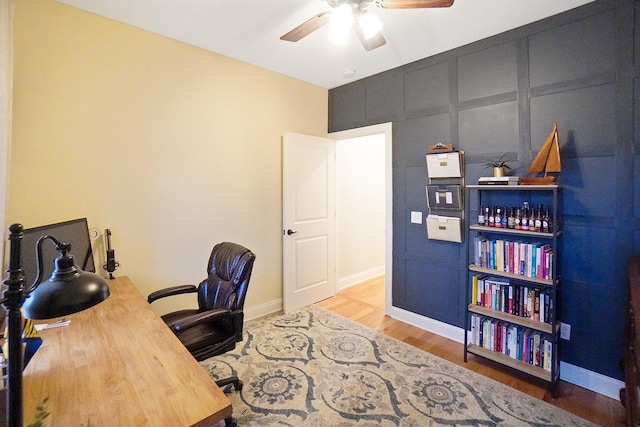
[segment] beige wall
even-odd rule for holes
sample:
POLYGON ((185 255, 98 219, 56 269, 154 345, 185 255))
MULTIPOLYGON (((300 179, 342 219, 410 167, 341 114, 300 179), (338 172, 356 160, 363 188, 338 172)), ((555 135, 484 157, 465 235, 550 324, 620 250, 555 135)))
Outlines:
MULTIPOLYGON (((327 90, 47 0, 22 0, 16 4, 14 44, 14 112, 6 226, 15 221, 29 227, 87 216, 90 227, 111 229, 113 246, 121 266, 115 275, 128 275, 144 295, 164 286, 198 281, 205 277, 207 258, 214 243, 228 239, 248 246, 258 255, 245 308, 272 303, 281 299, 281 137, 284 130, 325 136, 327 127, 327 90)), ((97 247, 100 270, 103 260, 103 247, 97 247)), ((155 304, 162 313, 169 307, 155 304)))

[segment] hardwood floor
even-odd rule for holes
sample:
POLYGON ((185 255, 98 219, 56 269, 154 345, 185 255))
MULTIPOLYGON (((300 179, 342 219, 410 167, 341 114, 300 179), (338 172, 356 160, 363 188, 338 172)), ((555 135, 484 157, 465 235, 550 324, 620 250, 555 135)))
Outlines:
POLYGON ((607 397, 563 381, 558 386, 558 394, 555 399, 547 389, 547 383, 541 381, 474 355, 468 355, 468 363, 463 362, 463 344, 442 337, 396 320, 384 315, 384 276, 345 289, 333 297, 316 304, 321 307, 343 316, 421 349, 498 381, 578 415, 599 425, 607 427, 618 427, 624 425, 624 409, 619 401, 607 397))

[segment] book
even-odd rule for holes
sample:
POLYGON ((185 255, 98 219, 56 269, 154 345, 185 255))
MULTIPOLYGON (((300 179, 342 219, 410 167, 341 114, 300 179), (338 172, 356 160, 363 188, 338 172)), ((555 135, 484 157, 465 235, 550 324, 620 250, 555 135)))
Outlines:
POLYGON ((472 279, 472 299, 471 303, 474 305, 478 305, 478 276, 473 274, 472 279))
POLYGON ((519 185, 519 177, 515 176, 507 176, 497 177, 492 176, 488 177, 480 177, 478 181, 478 185, 519 185))

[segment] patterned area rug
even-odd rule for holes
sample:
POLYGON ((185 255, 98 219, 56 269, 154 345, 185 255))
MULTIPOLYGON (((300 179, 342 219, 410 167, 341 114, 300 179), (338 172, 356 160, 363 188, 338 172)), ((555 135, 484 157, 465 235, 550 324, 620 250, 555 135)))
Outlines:
POLYGON ((233 405, 234 415, 240 426, 317 426, 330 427, 365 426, 564 426, 594 426, 589 422, 554 406, 337 315, 315 306, 310 306, 290 314, 274 316, 245 323, 245 338, 234 351, 205 360, 201 364, 215 379, 237 374, 245 383, 241 392, 234 390, 228 395, 233 405))

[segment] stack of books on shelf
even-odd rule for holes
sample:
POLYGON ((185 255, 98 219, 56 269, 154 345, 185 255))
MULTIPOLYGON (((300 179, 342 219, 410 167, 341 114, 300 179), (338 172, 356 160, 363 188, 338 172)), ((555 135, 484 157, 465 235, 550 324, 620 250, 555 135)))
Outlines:
POLYGON ((533 242, 512 241, 499 239, 491 239, 484 236, 475 236, 473 241, 474 247, 474 264, 477 266, 520 275, 527 277, 549 280, 552 278, 553 258, 553 250, 550 244, 544 244, 533 242))
POLYGON ((519 177, 515 176, 508 176, 496 177, 493 176, 489 177, 480 177, 478 183, 480 185, 519 185, 519 177))
POLYGON ((553 346, 551 339, 547 334, 517 325, 504 322, 493 318, 471 314, 471 344, 496 352, 504 354, 512 358, 549 371, 552 369, 553 346))
POLYGON ((518 283, 511 283, 508 279, 480 274, 472 276, 472 287, 471 304, 489 309, 540 322, 551 323, 552 319, 553 301, 550 289, 536 287, 518 283))

